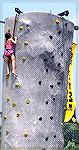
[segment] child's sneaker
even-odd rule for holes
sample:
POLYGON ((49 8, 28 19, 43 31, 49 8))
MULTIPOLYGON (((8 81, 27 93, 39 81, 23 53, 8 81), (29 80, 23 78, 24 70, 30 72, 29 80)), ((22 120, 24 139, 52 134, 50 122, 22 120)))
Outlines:
POLYGON ((15 77, 16 79, 17 76, 15 72, 13 70, 12 73, 15 77))

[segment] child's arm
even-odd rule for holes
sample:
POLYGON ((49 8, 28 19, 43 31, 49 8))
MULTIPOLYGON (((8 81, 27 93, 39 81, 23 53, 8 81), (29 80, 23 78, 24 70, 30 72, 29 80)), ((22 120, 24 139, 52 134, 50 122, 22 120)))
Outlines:
POLYGON ((12 43, 16 44, 17 42, 17 37, 15 35, 15 40, 14 40, 11 38, 12 43))

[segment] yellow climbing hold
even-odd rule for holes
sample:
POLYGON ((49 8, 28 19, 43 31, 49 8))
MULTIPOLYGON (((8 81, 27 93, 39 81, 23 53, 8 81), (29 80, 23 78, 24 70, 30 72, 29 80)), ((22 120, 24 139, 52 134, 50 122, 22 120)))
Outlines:
POLYGON ((27 40, 25 43, 24 41, 24 45, 27 46, 28 44, 27 40))
POLYGON ((8 119, 7 118, 7 115, 4 115, 4 120, 8 119))
POLYGON ((8 129, 6 132, 6 135, 10 134, 9 133, 8 129))
POLYGON ((20 87, 20 85, 21 84, 17 83, 15 84, 16 88, 20 87))
POLYGON ((59 24, 60 22, 60 20, 58 19, 56 19, 56 23, 59 24))
POLYGON ((17 113, 16 117, 19 117, 20 115, 20 113, 17 113))
POLYGON ((24 134, 25 139, 28 135, 27 133, 24 133, 24 134))
POLYGON ((16 105, 15 101, 14 103, 13 101, 12 107, 15 107, 16 105))
POLYGON ((22 30, 25 28, 22 26, 20 26, 19 29, 22 30))
POLYGON ((6 100, 7 100, 7 102, 9 102, 9 101, 10 100, 8 96, 6 100))
POLYGON ((26 100, 26 104, 30 104, 30 100, 26 100))
POLYGON ((73 116, 72 120, 75 124, 76 122, 76 120, 73 116))

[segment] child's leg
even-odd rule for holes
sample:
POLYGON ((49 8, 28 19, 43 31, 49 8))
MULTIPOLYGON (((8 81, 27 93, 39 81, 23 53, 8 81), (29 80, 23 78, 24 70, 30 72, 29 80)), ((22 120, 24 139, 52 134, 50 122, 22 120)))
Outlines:
POLYGON ((15 58, 14 54, 11 55, 12 65, 12 73, 16 75, 16 65, 15 58))
POLYGON ((4 59, 6 63, 6 75, 9 75, 9 58, 5 56, 4 59))

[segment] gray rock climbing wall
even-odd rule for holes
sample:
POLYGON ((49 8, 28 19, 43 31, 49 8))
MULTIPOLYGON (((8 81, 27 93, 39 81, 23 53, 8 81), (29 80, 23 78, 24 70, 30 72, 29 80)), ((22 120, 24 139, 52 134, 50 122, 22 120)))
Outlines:
MULTIPOLYGON (((3 135, 2 148, 5 150, 13 148, 17 148, 21 149, 25 148, 37 150, 51 150, 49 149, 56 150, 62 150, 64 145, 63 130, 62 124, 63 122, 65 111, 64 113, 64 108, 66 104, 67 100, 67 90, 68 70, 71 54, 71 49, 73 37, 74 25, 70 22, 61 17, 46 13, 36 12, 32 13, 21 14, 17 23, 16 30, 16 35, 18 36, 18 40, 16 48, 16 67, 18 78, 17 80, 13 77, 11 72, 8 80, 5 79, 5 66, 4 68, 3 91, 3 135)), ((13 31, 13 18, 6 18, 5 32, 8 26, 13 31)))

